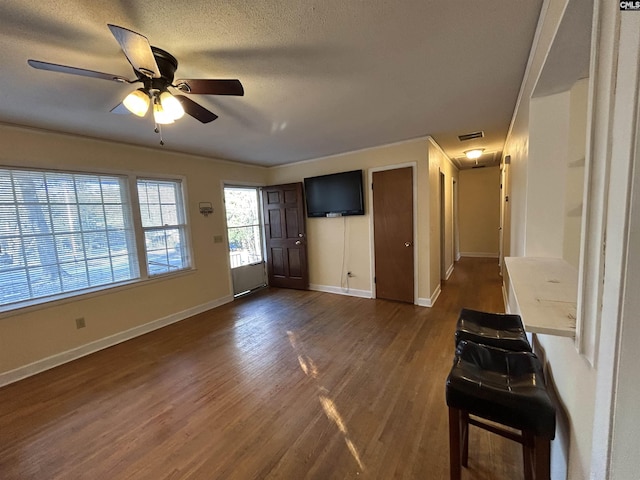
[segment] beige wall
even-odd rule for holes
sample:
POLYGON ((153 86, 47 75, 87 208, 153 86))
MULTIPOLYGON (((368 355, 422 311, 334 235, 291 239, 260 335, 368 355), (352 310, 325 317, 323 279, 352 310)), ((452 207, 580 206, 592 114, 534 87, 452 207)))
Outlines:
MULTIPOLYGON (((431 239, 439 238, 439 207, 429 204, 432 190, 438 191, 438 170, 446 171, 449 185, 457 172, 433 140, 425 138, 297 164, 269 169, 91 139, 11 126, 0 126, 0 140, 4 146, 0 156, 0 165, 167 176, 182 176, 185 180, 185 189, 195 269, 172 277, 150 280, 2 314, 0 318, 0 384, 33 373, 130 337, 160 323, 178 320, 232 300, 226 243, 213 243, 214 235, 226 237, 222 198, 222 183, 265 185, 301 181, 304 177, 361 168, 369 175, 370 170, 408 164, 415 166, 417 303, 428 306, 439 291, 439 250, 431 250, 431 239), (212 202, 215 213, 207 217, 198 214, 198 202, 212 202), (75 318, 85 317, 87 328, 75 329, 75 318)), ((371 250, 370 189, 365 187, 366 215, 340 218, 307 219, 310 277, 311 284, 341 293, 370 296, 372 291, 371 250), (346 271, 354 273, 347 292, 346 271)), ((447 219, 447 242, 451 241, 452 219, 447 219)), ((453 255, 453 245, 447 247, 447 262, 453 255)), ((447 202, 447 215, 451 214, 451 205, 447 202)))
MULTIPOLYGON (((416 200, 417 208, 416 214, 417 222, 416 228, 417 242, 415 251, 417 256, 417 303, 428 305, 439 286, 439 253, 434 266, 430 256, 433 251, 430 239, 434 231, 439 236, 439 227, 431 222, 431 205, 433 188, 438 188, 438 183, 433 182, 432 168, 451 163, 439 151, 439 147, 429 137, 300 163, 269 169, 269 184, 280 184, 301 181, 307 177, 363 168, 367 181, 371 170, 401 165, 414 164, 417 184, 416 200)), ((366 204, 365 215, 339 218, 308 218, 307 223, 310 284, 313 288, 346 293, 346 272, 351 271, 354 277, 349 280, 350 293, 365 296, 371 295, 373 291, 372 272, 372 241, 370 189, 368 184, 365 189, 366 204)))
POLYGON ((452 272, 455 259, 454 218, 454 199, 453 182, 458 180, 458 170, 444 153, 437 143, 430 139, 428 151, 429 155, 430 213, 429 225, 430 249, 430 285, 439 286, 440 280, 446 278, 446 275, 452 272), (441 213, 444 213, 444 232, 441 232, 441 213), (444 193, 441 192, 441 174, 444 175, 444 193), (441 205, 441 199, 444 199, 444 205, 441 205), (441 245, 441 239, 444 239, 444 245, 441 245))
POLYGON ((459 217, 460 239, 460 251, 462 256, 478 256, 497 257, 499 253, 500 199, 500 168, 498 166, 483 168, 462 170, 459 174, 459 217))
POLYGON ((213 235, 225 235, 221 185, 224 180, 262 184, 266 183, 267 169, 246 166, 173 153, 159 149, 155 150, 8 126, 0 126, 0 165, 26 166, 73 170, 129 172, 147 174, 184 176, 186 180, 187 205, 196 270, 169 278, 141 282, 132 286, 104 291, 98 294, 78 296, 68 301, 58 301, 0 317, 0 374, 89 344, 157 320, 208 307, 231 299, 226 243, 213 243, 213 235), (197 212, 200 201, 212 202, 216 213, 205 218, 197 212), (74 319, 84 316, 87 328, 76 330, 74 319))

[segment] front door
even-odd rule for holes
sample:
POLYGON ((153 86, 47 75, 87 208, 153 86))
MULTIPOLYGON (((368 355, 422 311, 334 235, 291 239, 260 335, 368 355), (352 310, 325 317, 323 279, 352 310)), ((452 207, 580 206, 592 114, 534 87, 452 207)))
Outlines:
POLYGON ((263 209, 269 285, 276 287, 303 289, 308 289, 308 276, 304 206, 302 188, 302 183, 263 187, 263 209))
POLYGON ((414 303, 414 258, 413 235, 413 172, 411 167, 373 172, 373 211, 374 233, 375 283, 376 297, 386 299, 414 303))

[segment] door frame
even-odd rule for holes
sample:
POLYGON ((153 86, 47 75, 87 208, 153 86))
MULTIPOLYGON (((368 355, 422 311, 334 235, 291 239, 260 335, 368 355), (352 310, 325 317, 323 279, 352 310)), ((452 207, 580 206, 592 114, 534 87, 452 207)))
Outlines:
MULTIPOLYGON (((258 189, 259 199, 259 212, 261 224, 263 223, 262 214, 261 191, 265 185, 261 183, 241 181, 231 180, 220 180, 220 205, 222 206, 221 213, 224 232, 223 237, 223 243, 226 250, 226 265, 228 285, 230 295, 235 301, 231 264, 229 252, 229 247, 228 228, 226 216, 225 197, 224 187, 245 187, 258 189)), ((264 236, 263 234, 261 247, 263 251, 263 256, 266 266, 266 252, 264 236)), ((211 239, 212 243, 214 240, 212 237, 211 239)), ((268 286, 268 277, 266 280, 268 286)), ((213 236, 218 235, 214 233, 213 236)), ((214 209, 214 215, 216 213, 214 209)))
POLYGON ((368 188, 366 189, 368 193, 369 221, 370 255, 371 262, 370 275, 370 279, 372 298, 377 298, 376 285, 374 281, 375 273, 375 239, 374 235, 373 194, 372 186, 373 182, 373 173, 375 172, 412 167, 412 193, 413 203, 412 207, 413 213, 413 254, 414 298, 413 304, 418 305, 418 266, 417 243, 417 224, 418 220, 417 213, 417 162, 402 163, 370 168, 367 172, 368 188))

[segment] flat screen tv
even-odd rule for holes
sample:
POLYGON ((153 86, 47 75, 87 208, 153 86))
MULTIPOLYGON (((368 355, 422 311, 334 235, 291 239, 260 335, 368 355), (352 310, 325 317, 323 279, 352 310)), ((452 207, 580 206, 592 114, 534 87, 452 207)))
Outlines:
POLYGON ((352 171, 320 176, 305 178, 304 181, 307 217, 335 217, 353 215, 364 215, 363 173, 361 169, 352 171))

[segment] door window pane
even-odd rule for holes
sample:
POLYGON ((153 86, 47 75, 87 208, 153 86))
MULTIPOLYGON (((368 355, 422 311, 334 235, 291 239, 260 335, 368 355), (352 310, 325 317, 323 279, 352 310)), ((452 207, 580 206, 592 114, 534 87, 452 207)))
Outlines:
POLYGON ((262 234, 260 222, 260 213, 258 199, 258 192, 257 188, 225 187, 225 205, 227 221, 231 268, 262 262, 263 258, 262 249, 262 234))

